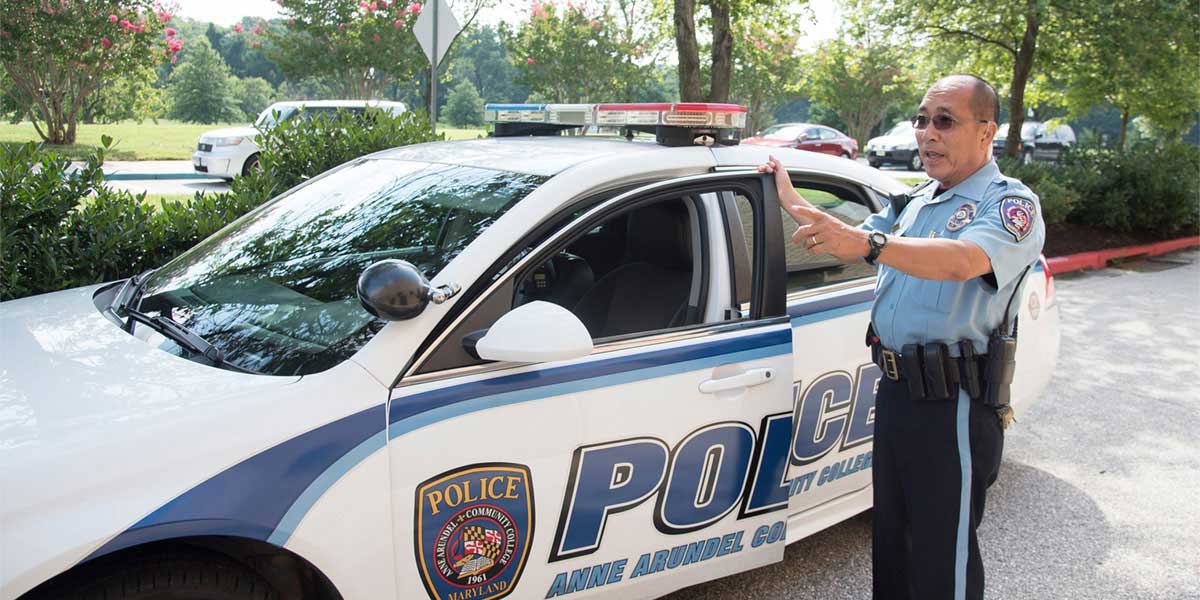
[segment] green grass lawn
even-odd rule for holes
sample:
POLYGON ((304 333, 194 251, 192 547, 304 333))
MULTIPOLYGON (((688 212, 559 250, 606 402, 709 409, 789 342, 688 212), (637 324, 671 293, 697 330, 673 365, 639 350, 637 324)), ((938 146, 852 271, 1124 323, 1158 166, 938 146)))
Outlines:
MULTIPOLYGON (((83 158, 99 146, 102 135, 110 135, 114 140, 114 145, 106 157, 113 160, 188 160, 201 133, 230 125, 209 125, 185 123, 169 120, 159 120, 157 124, 148 120, 140 124, 131 121, 114 124, 79 124, 77 128, 77 144, 54 147, 59 153, 75 159, 83 158)), ((0 123, 0 144, 39 142, 40 139, 31 123, 24 122, 16 124, 0 123)))
MULTIPOLYGON (((77 130, 77 144, 53 147, 61 154, 73 159, 82 159, 99 146, 102 135, 110 135, 114 140, 114 146, 106 156, 112 160, 189 160, 200 136, 203 132, 234 125, 228 124, 204 125, 161 119, 156 123, 147 120, 140 124, 131 121, 114 124, 79 124, 77 130)), ((16 144, 41 141, 31 123, 24 122, 17 124, 0 123, 0 145, 16 144)), ((438 131, 445 134, 449 140, 471 139, 484 134, 484 129, 462 129, 446 127, 439 127, 438 131)))

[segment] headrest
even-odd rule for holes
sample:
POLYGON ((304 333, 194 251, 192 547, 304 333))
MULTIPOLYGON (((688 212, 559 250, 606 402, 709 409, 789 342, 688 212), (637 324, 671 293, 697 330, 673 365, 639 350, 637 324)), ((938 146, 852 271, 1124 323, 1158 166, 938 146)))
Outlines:
POLYGON ((660 202, 634 210, 627 218, 627 262, 641 261, 667 268, 677 269, 690 268, 692 261, 691 230, 687 208, 682 200, 676 199, 660 202))

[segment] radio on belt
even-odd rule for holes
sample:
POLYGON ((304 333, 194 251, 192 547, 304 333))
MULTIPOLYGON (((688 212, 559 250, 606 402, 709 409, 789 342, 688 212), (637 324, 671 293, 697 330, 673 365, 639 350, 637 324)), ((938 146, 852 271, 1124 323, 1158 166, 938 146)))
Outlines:
POLYGON ((494 124, 494 137, 535 136, 555 136, 565 130, 591 126, 619 128, 627 138, 632 138, 634 132, 653 133, 660 144, 671 146, 714 145, 738 145, 741 131, 745 126, 747 109, 741 105, 713 103, 623 103, 619 104, 485 104, 485 121, 494 124))

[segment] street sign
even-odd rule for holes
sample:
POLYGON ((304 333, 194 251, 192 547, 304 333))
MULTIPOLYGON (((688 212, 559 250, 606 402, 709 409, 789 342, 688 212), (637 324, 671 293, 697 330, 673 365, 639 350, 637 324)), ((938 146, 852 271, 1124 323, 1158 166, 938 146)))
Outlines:
POLYGON ((426 9, 420 13, 413 27, 413 32, 426 56, 434 66, 439 65, 446 53, 449 45, 459 31, 461 26, 453 14, 447 0, 430 0, 426 5, 426 9), (434 51, 436 46, 436 61, 434 51))

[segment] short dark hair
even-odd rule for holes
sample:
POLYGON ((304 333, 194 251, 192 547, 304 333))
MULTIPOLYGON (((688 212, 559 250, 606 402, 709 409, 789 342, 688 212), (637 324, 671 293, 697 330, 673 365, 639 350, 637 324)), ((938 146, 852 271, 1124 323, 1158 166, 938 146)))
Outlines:
POLYGON ((971 80, 973 84, 972 89, 971 107, 977 118, 989 120, 999 123, 1000 117, 1000 102, 998 94, 993 86, 985 80, 977 75, 966 73, 958 73, 942 78, 942 80, 954 78, 966 78, 971 80))

